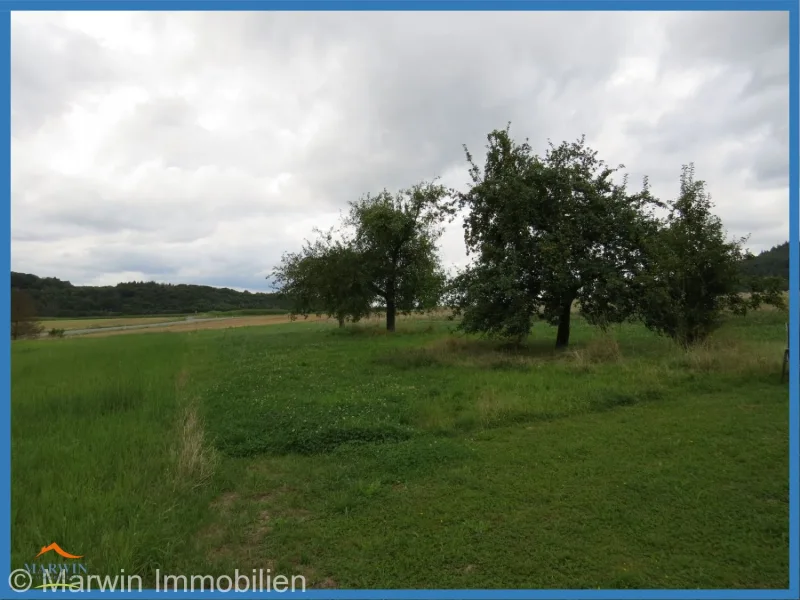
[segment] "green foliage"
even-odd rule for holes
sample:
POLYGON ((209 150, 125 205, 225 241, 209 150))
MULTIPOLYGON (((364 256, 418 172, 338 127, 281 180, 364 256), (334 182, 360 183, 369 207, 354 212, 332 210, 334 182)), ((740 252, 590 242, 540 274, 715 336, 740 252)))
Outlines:
POLYGON ((44 329, 38 318, 35 304, 30 294, 25 290, 15 289, 11 290, 10 307, 10 331, 12 340, 38 337, 44 329))
POLYGON ((55 328, 51 328, 51 329, 48 333, 49 338, 50 337, 56 337, 61 338, 65 337, 65 330, 63 329, 55 328))
POLYGON ((669 203, 669 213, 657 234, 649 242, 648 254, 653 258, 637 279, 637 290, 642 294, 639 305, 640 315, 646 327, 673 339, 682 345, 689 346, 706 339, 721 323, 725 310, 741 315, 764 304, 783 308, 782 281, 778 278, 745 277, 742 273, 742 265, 747 257, 744 247, 747 238, 728 240, 721 220, 713 214, 713 204, 703 181, 694 179, 694 165, 687 165, 682 168, 679 198, 669 203), (740 289, 747 289, 750 294, 742 295, 740 289))
POLYGON ((342 327, 347 317, 354 323, 370 314, 373 294, 364 276, 361 257, 346 240, 334 238, 333 232, 322 233, 318 231, 318 237, 313 243, 307 241, 299 253, 284 253, 280 265, 274 270, 273 275, 282 292, 291 302, 291 314, 306 316, 310 314, 326 315, 337 319, 342 327))
POLYGON ((577 299, 586 319, 603 327, 631 316, 636 302, 629 283, 643 266, 643 240, 653 231, 654 221, 647 208, 655 203, 648 192, 647 181, 639 194, 627 193, 626 179, 616 184, 611 177, 619 170, 607 166, 583 140, 551 144, 544 157, 534 155, 528 142, 514 143, 507 128, 489 133, 485 166, 481 171, 466 148, 472 182, 470 190, 458 196, 460 206, 470 208, 465 223, 465 240, 469 251, 477 256, 473 266, 453 280, 448 301, 463 317, 461 328, 468 332, 480 332, 514 339, 518 342, 526 337, 535 318, 539 317, 558 326, 556 345, 562 347, 568 345, 571 308, 577 299))
POLYGON ((436 308, 445 285, 446 277, 439 260, 436 243, 441 233, 441 223, 452 211, 446 201, 447 189, 434 183, 421 183, 408 190, 402 190, 393 196, 386 190, 375 196, 368 195, 350 204, 350 210, 337 237, 333 231, 323 234, 319 232, 316 242, 306 242, 301 252, 284 254, 282 261, 273 274, 283 294, 291 301, 292 315, 324 314, 337 318, 342 327, 346 318, 355 322, 377 310, 386 313, 387 330, 394 331, 396 315, 436 308))
POLYGON ((353 246, 360 258, 362 270, 370 288, 386 311, 388 330, 394 331, 396 314, 406 314, 435 308, 444 289, 446 278, 437 253, 436 243, 442 233, 441 224, 452 212, 447 200, 449 190, 436 183, 423 182, 393 195, 385 190, 376 196, 368 195, 351 204, 351 209, 345 224, 354 230, 353 246))
POLYGON ((26 290, 33 299, 38 315, 44 317, 57 317, 124 316, 182 314, 247 309, 288 309, 288 302, 279 294, 240 292, 227 288, 215 288, 210 286, 161 284, 153 282, 133 282, 121 283, 114 286, 76 286, 56 278, 40 278, 35 275, 11 272, 11 287, 26 290))

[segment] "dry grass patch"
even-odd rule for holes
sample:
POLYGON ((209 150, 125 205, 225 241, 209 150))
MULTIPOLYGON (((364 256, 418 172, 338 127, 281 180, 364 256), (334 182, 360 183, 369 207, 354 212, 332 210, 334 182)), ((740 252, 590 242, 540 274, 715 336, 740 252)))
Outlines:
POLYGON ((196 401, 186 395, 189 382, 190 374, 188 369, 184 366, 178 373, 175 379, 175 391, 177 402, 183 406, 176 429, 176 445, 173 449, 173 459, 174 469, 173 480, 176 488, 185 488, 194 489, 208 483, 212 477, 216 466, 219 461, 219 457, 213 447, 207 443, 204 424, 199 414, 196 401))
POLYGON ((196 407, 193 403, 184 407, 180 421, 177 448, 173 451, 175 468, 174 481, 176 487, 186 487, 193 489, 200 487, 208 483, 212 477, 219 458, 215 450, 206 442, 205 429, 196 407))
POLYGON ((239 495, 234 492, 226 492, 221 495, 211 503, 210 507, 215 510, 219 511, 223 515, 228 513, 232 507, 239 499, 239 495))
MULTIPOLYGON (((439 321, 449 319, 452 315, 452 311, 448 309, 438 309, 422 313, 400 314, 396 314, 396 321, 418 321, 423 320, 439 321)), ((385 312, 376 312, 371 315, 361 320, 362 323, 379 324, 385 325, 386 317, 385 312)))
POLYGON ((189 371, 185 367, 180 370, 176 377, 175 385, 176 393, 181 394, 186 387, 188 383, 189 379, 189 371))
POLYGON ((271 519, 270 513, 265 510, 261 510, 258 514, 256 519, 249 533, 254 542, 260 540, 270 532, 272 528, 270 523, 271 519))
POLYGON ((509 422, 513 422, 516 418, 526 414, 528 411, 525 401, 521 397, 505 394, 501 394, 493 390, 487 390, 476 402, 475 406, 481 425, 487 427, 496 423, 509 422))
POLYGON ((620 346, 616 339, 610 336, 602 336, 591 340, 583 346, 570 350, 567 355, 575 367, 581 370, 591 370, 594 365, 602 364, 617 363, 621 361, 623 357, 620 346))
POLYGON ((762 374, 774 372, 779 373, 784 349, 781 344, 771 343, 746 343, 736 340, 720 338, 712 338, 705 342, 686 350, 677 350, 677 355, 672 361, 672 367, 677 368, 685 368, 696 372, 707 373, 715 373, 724 372, 742 374, 762 374))

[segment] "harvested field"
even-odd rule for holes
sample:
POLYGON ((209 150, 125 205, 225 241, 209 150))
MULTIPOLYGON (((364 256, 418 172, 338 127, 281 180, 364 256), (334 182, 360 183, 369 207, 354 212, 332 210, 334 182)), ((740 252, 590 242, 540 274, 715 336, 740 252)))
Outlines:
MULTIPOLYGON (((189 322, 161 327, 152 327, 139 329, 119 330, 86 334, 80 337, 104 337, 113 335, 176 332, 183 332, 199 330, 219 329, 265 325, 281 324, 290 323, 290 318, 286 315, 262 315, 262 316, 223 318, 213 320, 193 322, 189 322)), ((306 321, 323 321, 329 319, 325 318, 309 317, 306 321)))
MULTIPOLYGON (((176 332, 183 332, 199 330, 211 330, 240 327, 259 326, 291 323, 289 315, 260 315, 256 316, 219 318, 215 320, 208 320, 167 325, 163 327, 133 328, 126 330, 100 331, 83 335, 80 337, 103 337, 124 334, 176 332)), ((432 313, 420 315, 397 315, 398 322, 406 320, 443 320, 451 313, 447 311, 437 311, 432 313)), ((376 314, 364 320, 360 323, 378 327, 385 322, 385 314, 376 314)), ((310 316, 306 319, 300 318, 296 319, 297 323, 310 322, 335 322, 327 317, 310 316)), ((134 326, 140 324, 144 324, 145 319, 139 319, 134 323, 121 324, 134 326)))
POLYGON ((176 316, 156 317, 132 317, 110 318, 80 319, 63 319, 43 320, 42 324, 46 331, 53 329, 63 329, 67 331, 71 330, 127 326, 172 322, 185 318, 177 314, 176 316))

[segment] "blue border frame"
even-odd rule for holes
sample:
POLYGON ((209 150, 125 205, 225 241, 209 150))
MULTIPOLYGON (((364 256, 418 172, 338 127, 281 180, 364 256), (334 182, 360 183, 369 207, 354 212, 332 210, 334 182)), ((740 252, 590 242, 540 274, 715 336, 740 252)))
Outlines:
MULTIPOLYGON (((436 0, 116 0, 0 0, 0 105, 6 117, 0 118, 0 138, 9 140, 0 147, 1 178, 7 182, 0 192, 0 203, 8 207, 0 213, 0 229, 8 233, 7 241, 0 246, 0 261, 10 269, 10 10, 169 10, 240 11, 244 10, 309 11, 325 10, 346 11, 389 10, 396 11, 497 10, 708 11, 789 11, 790 41, 790 183, 789 206, 790 232, 790 291, 800 291, 800 202, 798 172, 799 147, 798 76, 798 0, 436 0)), ((552 598, 568 600, 601 599, 630 599, 669 600, 674 599, 739 600, 795 599, 800 597, 800 463, 800 408, 799 403, 800 363, 796 349, 800 349, 800 318, 797 292, 790 295, 790 339, 789 434, 789 503, 790 513, 789 550, 789 588, 781 590, 388 590, 312 590, 294 593, 313 599, 417 599, 486 600, 504 598, 519 600, 552 598)), ((3 385, 0 397, 0 513, 9 517, 0 521, 0 562, 10 566, 10 385, 10 342, 0 352, 3 385)), ((292 595, 278 592, 168 592, 170 596, 219 598, 235 596, 255 597, 292 595)), ((89 598, 124 597, 133 594, 159 597, 154 590, 140 592, 84 592, 79 596, 89 598)), ((8 314, 10 310, 10 280, 5 278, 0 289, 0 307, 8 314)), ((68 591, 28 591, 24 598, 44 598, 74 594, 68 591)), ((3 567, 0 582, 0 598, 10 598, 18 595, 10 589, 3 567)), ((1 335, 10 340, 9 322, 0 318, 1 335)))
MULTIPOLYGON (((0 212, 0 230, 8 233, 7 240, 0 245, 0 262, 10 268, 10 149, 11 142, 10 121, 10 13, 3 11, 0 15, 0 39, 4 40, 0 45, 0 92, 1 112, 8 116, 0 119, 0 139, 8 140, 0 146, 0 168, 2 168, 2 179, 8 183, 0 188, 0 203, 8 207, 0 212), (2 39, 6 34, 8 39, 2 39)), ((0 363, 2 387, 0 391, 0 516, 0 561, 4 561, 10 568, 10 470, 11 430, 10 407, 10 342, 0 346, 0 363)), ((10 280, 7 276, 3 281, 0 296, 0 302, 5 314, 10 314, 10 280)), ((10 340, 10 322, 0 319, 0 327, 5 333, 0 332, 2 339, 10 340)), ((8 581, 0 583, 0 590, 5 591, 8 587, 8 581)))

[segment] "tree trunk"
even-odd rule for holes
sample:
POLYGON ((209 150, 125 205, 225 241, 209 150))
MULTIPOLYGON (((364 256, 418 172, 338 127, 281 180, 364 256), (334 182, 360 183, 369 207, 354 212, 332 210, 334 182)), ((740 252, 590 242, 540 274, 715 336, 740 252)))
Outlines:
POLYGON ((396 308, 394 300, 387 300, 386 307, 386 327, 387 331, 393 332, 395 331, 396 313, 396 308))
POLYGON ((393 280, 387 281, 386 290, 386 330, 390 332, 395 332, 396 310, 395 283, 393 280))
POLYGON ((557 349, 562 349, 567 347, 569 343, 570 331, 570 324, 572 300, 568 300, 562 307, 561 313, 558 324, 556 346, 557 349))
POLYGON ((339 328, 344 328, 345 324, 345 320, 343 317, 339 317, 338 320, 338 324, 339 328))

